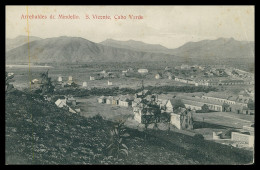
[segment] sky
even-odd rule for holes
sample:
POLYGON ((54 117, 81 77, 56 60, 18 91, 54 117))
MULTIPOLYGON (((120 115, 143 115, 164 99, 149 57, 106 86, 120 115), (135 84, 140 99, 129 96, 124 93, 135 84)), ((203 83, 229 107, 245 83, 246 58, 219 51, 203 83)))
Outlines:
POLYGON ((28 19, 28 28, 27 27, 27 19, 21 19, 21 15, 27 15, 27 6, 6 6, 6 38, 14 38, 20 35, 28 35, 27 30, 29 29, 29 35, 44 38, 48 38, 62 36, 66 36, 81 37, 89 40, 98 43, 107 39, 112 39, 124 41, 131 40, 140 41, 151 44, 160 44, 168 48, 176 48, 190 41, 194 42, 206 39, 216 39, 221 37, 226 38, 232 38, 243 41, 254 41, 254 24, 255 20, 254 15, 254 6, 28 6, 28 15, 46 15, 48 19, 28 19), (77 15, 81 19, 58 19, 59 14, 66 15, 77 15), (91 15, 97 15, 102 16, 107 15, 112 18, 108 20, 94 20, 91 15), (129 19, 128 15, 143 16, 142 20, 133 20, 129 19), (126 16, 128 19, 115 19, 114 15, 121 16, 126 16), (56 19, 49 19, 50 15, 55 15, 56 19), (89 15, 91 19, 86 19, 85 15, 89 15))

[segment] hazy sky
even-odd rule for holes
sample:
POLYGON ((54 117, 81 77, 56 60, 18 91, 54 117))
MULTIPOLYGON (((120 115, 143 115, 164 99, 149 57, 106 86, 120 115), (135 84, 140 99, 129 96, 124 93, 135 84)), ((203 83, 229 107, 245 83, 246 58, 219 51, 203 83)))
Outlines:
MULTIPOLYGON (((48 16, 47 19, 29 19, 29 32, 31 36, 37 36, 42 38, 46 38, 62 36, 71 36, 82 37, 94 42, 100 42, 106 39, 110 38, 118 40, 127 40, 131 39, 141 41, 152 44, 160 44, 169 48, 175 48, 180 46, 189 41, 197 41, 205 39, 215 39, 221 37, 228 38, 232 37, 238 40, 254 41, 254 6, 28 6, 28 14, 38 15, 39 14, 48 16), (60 14, 67 15, 77 15, 81 18, 79 20, 65 19, 49 19, 50 14, 57 16, 60 14), (143 20, 132 20, 128 18, 124 20, 118 20, 114 19, 114 15, 122 15, 126 16, 131 15, 143 15, 143 20), (91 17, 94 15, 107 15, 111 16, 111 20, 103 20, 85 19, 86 13, 91 17)), ((19 35, 27 35, 27 19, 21 19, 21 15, 27 14, 26 6, 6 6, 6 38, 13 38, 19 35)))

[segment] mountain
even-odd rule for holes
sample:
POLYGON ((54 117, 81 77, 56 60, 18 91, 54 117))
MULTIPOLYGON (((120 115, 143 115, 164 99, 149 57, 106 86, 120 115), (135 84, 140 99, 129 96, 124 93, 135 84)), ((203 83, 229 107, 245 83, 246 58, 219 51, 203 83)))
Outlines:
MULTIPOLYGON (((17 37, 12 39, 8 38, 6 38, 6 51, 8 51, 12 49, 20 46, 27 43, 28 41, 28 36, 17 36, 17 37)), ((36 40, 40 40, 41 38, 33 36, 29 36, 29 42, 32 42, 36 40)))
MULTIPOLYGON (((104 61, 114 61, 118 62, 123 61, 149 61, 166 60, 172 57, 172 56, 168 54, 164 54, 147 52, 130 50, 130 49, 112 47, 92 42, 83 38, 62 36, 60 37, 50 38, 38 40, 34 41, 30 43, 30 51, 31 61, 44 62, 81 62, 104 61)), ((16 48, 12 49, 6 53, 6 62, 24 62, 28 61, 28 46, 29 45, 25 44, 16 48)))
POLYGON ((180 57, 195 58, 217 58, 221 59, 226 58, 253 58, 254 56, 254 42, 246 41, 238 41, 232 38, 219 38, 215 40, 204 40, 197 42, 189 42, 180 47, 173 50, 172 54, 180 57))
POLYGON ((159 44, 149 44, 139 41, 130 40, 126 41, 119 41, 111 39, 107 39, 107 40, 100 42, 100 44, 112 47, 128 49, 132 50, 148 52, 157 53, 170 53, 170 49, 167 48, 159 44))

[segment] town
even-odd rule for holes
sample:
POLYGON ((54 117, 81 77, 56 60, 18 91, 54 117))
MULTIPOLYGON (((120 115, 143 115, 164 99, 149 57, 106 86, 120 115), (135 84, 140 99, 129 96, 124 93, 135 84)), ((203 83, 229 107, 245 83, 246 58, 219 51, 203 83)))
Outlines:
MULTIPOLYGON (((128 113, 126 124, 128 123, 136 127, 153 128, 159 125, 165 126, 162 130, 180 130, 180 133, 193 132, 188 135, 193 135, 197 133, 203 134, 205 138, 224 144, 232 144, 232 146, 247 148, 252 148, 254 144, 254 123, 251 121, 254 115, 254 79, 253 74, 237 69, 221 67, 192 65, 192 66, 183 64, 173 68, 167 67, 159 71, 151 73, 152 72, 145 68, 134 69, 128 68, 119 72, 102 71, 91 74, 88 81, 84 80, 82 84, 78 84, 74 81, 73 76, 64 77, 59 75, 53 82, 54 86, 54 90, 69 89, 75 89, 90 90, 96 87, 99 81, 106 80, 98 87, 109 88, 113 88, 117 87, 117 83, 116 79, 124 78, 139 77, 140 83, 140 90, 136 93, 122 94, 111 96, 98 96, 94 99, 81 99, 85 97, 79 97, 71 95, 44 95, 45 100, 55 102, 58 108, 67 109, 69 112, 81 115, 87 115, 81 108, 87 107, 83 104, 91 100, 97 108, 107 107, 103 111, 108 113, 103 113, 104 117, 110 114, 108 106, 121 108, 121 115, 128 113), (184 85, 198 87, 218 87, 221 91, 225 87, 247 85, 245 89, 236 94, 211 91, 207 93, 203 92, 193 93, 170 92, 166 94, 159 94, 144 87, 144 83, 145 77, 152 76, 154 80, 158 80, 167 79, 173 83, 182 83, 178 86, 184 85), (223 125, 230 127, 224 131, 208 128, 212 135, 201 132, 198 123, 206 124, 213 121, 216 124, 223 125), (221 119, 229 119, 230 122, 225 123, 221 119), (237 125, 233 126, 231 122, 236 122, 237 125), (92 81, 96 83, 91 85, 92 81), (214 119, 219 119, 215 122, 214 119)), ((32 88, 37 87, 45 78, 47 82, 48 72, 41 79, 32 79, 31 84, 32 88)), ((111 115, 107 117, 113 117, 113 113, 111 115)))

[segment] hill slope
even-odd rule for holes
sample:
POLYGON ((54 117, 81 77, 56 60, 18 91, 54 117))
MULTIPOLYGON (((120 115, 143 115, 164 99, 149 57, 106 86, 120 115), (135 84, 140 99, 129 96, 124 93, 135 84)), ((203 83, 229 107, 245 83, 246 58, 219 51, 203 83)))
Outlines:
MULTIPOLYGON (((63 36, 61 37, 53 38, 49 38, 31 42, 30 45, 30 54, 32 62, 64 62, 68 63, 75 62, 109 61, 117 62, 124 61, 143 61, 150 60, 155 61, 170 57, 170 55, 164 54, 143 52, 126 49, 110 47, 95 43, 82 38, 74 37, 67 37, 63 36)), ((6 57, 7 62, 24 62, 28 61, 28 45, 26 44, 11 50, 7 52, 6 57)))
MULTIPOLYGON (((25 44, 28 42, 28 36, 17 36, 17 37, 12 39, 8 38, 6 38, 6 52, 10 50, 25 44)), ((29 42, 32 42, 36 40, 41 40, 41 38, 33 36, 30 36, 29 38, 29 42)))
POLYGON ((218 38, 220 39, 212 40, 205 40, 197 42, 189 42, 178 48, 174 49, 172 54, 176 55, 180 57, 195 58, 222 58, 220 59, 229 58, 253 58, 254 56, 254 42, 239 41, 235 40, 232 38, 229 39, 225 38, 218 38))
POLYGON ((140 51, 156 53, 170 53, 170 50, 167 48, 159 44, 149 44, 139 41, 130 40, 126 41, 119 41, 111 39, 107 39, 107 40, 100 42, 100 44, 108 46, 117 48, 121 48, 133 50, 140 51))
MULTIPOLYGON (((130 151, 128 157, 120 159, 108 157, 106 148, 109 144, 109 131, 114 124, 97 116, 92 118, 85 118, 75 114, 72 114, 67 111, 57 108, 55 104, 44 101, 41 97, 35 94, 30 94, 19 91, 14 92, 6 95, 6 106, 5 115, 6 129, 5 133, 6 137, 5 149, 6 157, 6 164, 247 164, 252 162, 253 153, 229 146, 226 146, 212 142, 199 140, 192 137, 173 132, 167 135, 166 132, 157 131, 164 138, 158 138, 154 136, 148 135, 148 140, 144 140, 144 132, 132 129, 125 130, 131 135, 124 142, 130 151)), ((151 134, 156 134, 156 131, 152 131, 151 134)))

